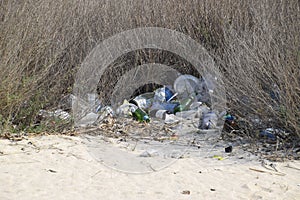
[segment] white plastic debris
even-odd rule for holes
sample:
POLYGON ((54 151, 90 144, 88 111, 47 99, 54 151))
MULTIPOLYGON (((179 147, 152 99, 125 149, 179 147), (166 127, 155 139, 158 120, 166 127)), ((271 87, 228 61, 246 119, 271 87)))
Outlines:
POLYGON ((188 111, 184 111, 178 112, 175 114, 176 116, 181 118, 190 120, 192 119, 199 118, 199 115, 197 110, 186 110, 188 111))
POLYGON ((133 104, 128 102, 129 101, 124 101, 122 105, 121 106, 117 108, 116 113, 118 116, 127 117, 131 117, 132 115, 132 111, 137 109, 138 108, 137 106, 133 104))
POLYGON ((70 114, 68 112, 61 110, 63 109, 59 109, 54 111, 54 116, 60 118, 58 119, 67 120, 71 118, 70 114))
POLYGON ((214 75, 209 74, 205 74, 203 77, 206 87, 210 93, 213 93, 213 91, 216 87, 216 84, 218 80, 218 78, 213 76, 214 75))
POLYGON ((201 85, 199 79, 191 75, 181 75, 175 80, 174 84, 174 88, 175 92, 184 97, 189 96, 194 93, 199 93, 202 88, 201 89, 201 85))
POLYGON ((216 113, 212 112, 207 112, 209 113, 206 113, 203 115, 202 126, 203 129, 212 129, 216 128, 218 119, 218 115, 217 117, 216 113))
POLYGON ((144 110, 148 110, 151 106, 153 102, 153 99, 154 93, 146 93, 142 94, 136 97, 129 102, 136 104, 134 105, 136 105, 140 108, 144 110))
POLYGON ((155 117, 161 119, 165 120, 166 119, 167 111, 168 110, 157 110, 155 114, 155 117))
POLYGON ((197 109, 201 106, 202 106, 202 102, 193 102, 190 106, 191 111, 192 110, 196 110, 197 109))
POLYGON ((163 88, 156 89, 155 92, 154 98, 154 102, 165 102, 166 100, 165 87, 161 87, 163 88))
POLYGON ((181 120, 177 119, 179 118, 177 117, 173 114, 166 114, 165 119, 165 121, 163 121, 167 124, 170 124, 179 122, 181 120))
POLYGON ((90 113, 89 113, 78 121, 77 126, 81 127, 85 127, 91 125, 93 125, 97 120, 99 116, 98 114, 92 112, 90 113))
POLYGON ((55 112, 44 110, 40 110, 39 112, 39 116, 43 116, 41 117, 46 118, 54 117, 58 118, 62 120, 69 120, 71 117, 69 113, 65 111, 62 110, 62 109, 58 109, 54 111, 55 112))
POLYGON ((140 154, 139 156, 142 157, 154 157, 159 155, 158 151, 154 149, 149 149, 151 150, 147 150, 140 154))
POLYGON ((108 116, 113 117, 115 114, 113 110, 110 106, 106 106, 102 108, 101 107, 97 120, 97 122, 100 122, 107 118, 108 116))

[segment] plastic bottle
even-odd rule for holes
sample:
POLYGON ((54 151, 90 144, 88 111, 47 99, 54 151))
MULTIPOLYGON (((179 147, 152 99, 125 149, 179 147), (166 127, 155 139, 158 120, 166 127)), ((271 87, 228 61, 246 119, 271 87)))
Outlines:
POLYGON ((170 113, 174 113, 174 109, 180 104, 175 102, 170 103, 164 102, 156 102, 151 106, 150 111, 153 110, 166 110, 170 113))
POLYGON ((194 93, 199 93, 202 88, 200 82, 200 80, 192 75, 186 74, 187 75, 182 75, 177 78, 174 82, 174 89, 176 93, 178 93, 179 96, 184 97, 184 98, 189 96, 194 93))
POLYGON ((194 96, 189 96, 191 97, 187 98, 180 102, 180 104, 174 109, 174 113, 183 111, 188 109, 191 104, 192 104, 194 100, 194 96))
POLYGON ((144 110, 148 110, 151 106, 153 102, 153 99, 154 93, 146 93, 142 94, 130 100, 129 103, 131 103, 135 105, 144 110))

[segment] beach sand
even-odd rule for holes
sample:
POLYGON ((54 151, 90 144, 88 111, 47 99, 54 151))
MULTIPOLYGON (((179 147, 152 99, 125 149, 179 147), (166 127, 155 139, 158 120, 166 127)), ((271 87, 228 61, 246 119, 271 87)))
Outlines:
POLYGON ((247 152, 240 151, 234 147, 232 156, 227 156, 228 154, 221 152, 222 145, 212 151, 205 147, 187 152, 177 160, 174 156, 164 157, 160 155, 141 156, 142 149, 135 148, 130 155, 119 153, 110 147, 104 142, 95 142, 95 138, 89 138, 77 136, 52 135, 48 136, 29 137, 20 141, 0 140, 0 199, 98 199, 211 199, 300 199, 300 161, 291 161, 262 165, 261 160, 247 152), (93 147, 89 142, 93 141, 98 145, 93 147), (165 160, 169 161, 163 165, 157 166, 165 160), (110 154, 114 159, 109 159, 110 154), (276 171, 270 166, 275 166, 276 171), (99 150, 94 152, 93 148, 99 150), (139 162, 144 164, 138 166, 139 162), (198 155, 197 151, 202 152, 198 155))

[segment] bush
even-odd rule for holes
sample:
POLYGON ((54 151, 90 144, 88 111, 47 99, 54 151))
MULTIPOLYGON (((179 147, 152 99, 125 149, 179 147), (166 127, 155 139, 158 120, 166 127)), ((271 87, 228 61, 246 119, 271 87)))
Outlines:
MULTIPOLYGON (((0 81, 0 108, 2 129, 9 126, 14 125, 19 130, 34 123, 36 114, 41 108, 54 109, 65 95, 71 93, 75 75, 80 64, 97 43, 119 32, 138 27, 151 26, 163 27, 183 32, 202 44, 214 58, 217 64, 224 75, 230 111, 249 121, 259 118, 265 126, 279 127, 288 130, 295 136, 300 137, 300 104, 300 80, 299 69, 300 51, 299 47, 300 29, 299 25, 300 9, 299 0, 285 1, 278 0, 250 2, 246 0, 236 1, 219 1, 215 0, 189 1, 183 3, 173 0, 150 0, 144 1, 124 0, 120 6, 120 1, 114 0, 97 1, 45 0, 41 1, 29 0, 18 1, 2 0, 0 4, 0 81)), ((152 61, 145 50, 122 57, 110 67, 115 68, 119 75, 128 69, 129 63, 138 64, 152 61), (125 64, 120 67, 116 67, 120 62, 125 64)), ((157 60, 167 64, 174 64, 170 54, 154 51, 157 60)), ((105 94, 113 83, 108 75, 101 80, 104 84, 100 90, 105 94)), ((187 65, 186 73, 193 73, 192 68, 179 59, 176 64, 187 65)), ((262 127, 257 127, 251 122, 253 129, 262 127)))

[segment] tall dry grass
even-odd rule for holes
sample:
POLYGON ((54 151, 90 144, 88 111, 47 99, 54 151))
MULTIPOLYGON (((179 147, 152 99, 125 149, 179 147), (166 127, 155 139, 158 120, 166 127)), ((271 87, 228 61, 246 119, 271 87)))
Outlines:
MULTIPOLYGON (((225 81, 230 111, 247 121, 253 129, 272 126, 290 131, 295 136, 300 136, 300 87, 300 76, 299 72, 300 50, 299 40, 300 36, 300 6, 298 0, 285 1, 275 0, 250 1, 246 0, 235 1, 229 0, 192 0, 183 2, 172 0, 147 0, 143 1, 129 0, 104 0, 100 1, 94 0, 85 1, 81 0, 45 0, 41 1, 33 0, 1 0, 0 5, 0 111, 1 129, 14 126, 16 130, 21 130, 33 124, 38 110, 42 108, 54 108, 65 95, 71 92, 75 73, 87 54, 101 41, 117 33, 137 27, 154 26, 172 29, 185 33, 203 45, 213 57, 225 77, 225 81)), ((126 66, 150 62, 154 60, 173 65, 186 65, 186 73, 193 73, 192 67, 183 61, 165 52, 150 51, 139 51, 120 58, 101 81, 101 92, 108 91, 115 80, 109 77, 117 77, 127 70, 126 66)))

